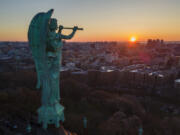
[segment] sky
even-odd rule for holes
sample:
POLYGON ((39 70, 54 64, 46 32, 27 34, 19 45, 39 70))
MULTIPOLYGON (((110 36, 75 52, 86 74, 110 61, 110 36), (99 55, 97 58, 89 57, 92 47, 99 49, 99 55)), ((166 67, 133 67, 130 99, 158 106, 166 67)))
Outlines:
MULTIPOLYGON (((34 15, 40 12, 46 12, 52 8, 54 9, 53 18, 57 18, 59 26, 60 25, 71 27, 76 26, 83 27, 85 31, 78 31, 74 37, 71 41, 128 41, 130 37, 135 36, 140 41, 145 41, 149 38, 156 39, 156 38, 163 39, 167 41, 180 41, 180 0, 0 0, 0 41, 27 41, 27 33, 30 22, 34 15)), ((71 33, 71 30, 64 30, 62 33, 67 34, 71 33)))

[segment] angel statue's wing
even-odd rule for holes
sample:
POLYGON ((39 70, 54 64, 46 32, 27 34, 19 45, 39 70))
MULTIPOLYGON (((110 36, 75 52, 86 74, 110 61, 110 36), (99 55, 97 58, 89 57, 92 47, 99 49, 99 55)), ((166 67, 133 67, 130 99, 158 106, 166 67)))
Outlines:
POLYGON ((28 37, 30 48, 31 49, 33 58, 35 62, 35 65, 37 73, 37 86, 35 87, 39 88, 42 87, 42 79, 41 79, 43 74, 47 71, 46 49, 47 43, 46 44, 48 28, 48 24, 53 12, 53 9, 52 9, 45 13, 46 12, 43 12, 39 13, 34 16, 30 23, 28 31, 28 37))

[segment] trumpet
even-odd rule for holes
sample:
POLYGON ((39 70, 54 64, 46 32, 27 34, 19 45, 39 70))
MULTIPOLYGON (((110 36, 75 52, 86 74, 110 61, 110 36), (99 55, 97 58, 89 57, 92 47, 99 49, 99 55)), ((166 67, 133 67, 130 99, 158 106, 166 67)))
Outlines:
MULTIPOLYGON (((63 27, 63 29, 73 29, 73 27, 63 27)), ((77 30, 83 30, 83 28, 77 28, 77 30)))
MULTIPOLYGON (((61 25, 60 24, 59 29, 73 29, 75 28, 73 27, 64 27, 61 25), (61 27, 62 27, 63 28, 61 28, 61 27)), ((83 30, 83 28, 77 28, 77 30, 83 30)))

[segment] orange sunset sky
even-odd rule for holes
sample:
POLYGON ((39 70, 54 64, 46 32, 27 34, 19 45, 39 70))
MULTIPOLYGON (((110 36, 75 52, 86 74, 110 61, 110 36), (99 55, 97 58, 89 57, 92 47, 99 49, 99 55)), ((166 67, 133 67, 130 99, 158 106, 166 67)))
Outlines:
MULTIPOLYGON (((72 27, 76 25, 84 28, 84 31, 78 31, 72 41, 128 41, 130 37, 135 36, 140 41, 145 41, 149 38, 158 38, 163 39, 167 41, 180 41, 180 0, 0 0, 0 41, 27 41, 27 32, 29 24, 32 18, 36 13, 44 11, 45 12, 52 8, 55 10, 53 16, 53 17, 58 19, 58 23, 65 26, 72 27)), ((67 34, 71 32, 69 29, 63 32, 67 34)))

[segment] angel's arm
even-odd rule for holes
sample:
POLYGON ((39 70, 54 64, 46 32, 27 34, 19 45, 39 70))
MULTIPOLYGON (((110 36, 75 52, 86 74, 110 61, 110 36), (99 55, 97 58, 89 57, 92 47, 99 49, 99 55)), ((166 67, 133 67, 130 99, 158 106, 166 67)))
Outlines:
POLYGON ((78 28, 79 27, 74 27, 72 33, 68 35, 63 35, 62 32, 63 27, 62 25, 59 29, 59 32, 58 33, 60 34, 60 38, 63 39, 69 39, 73 38, 73 37, 76 32, 78 28))

